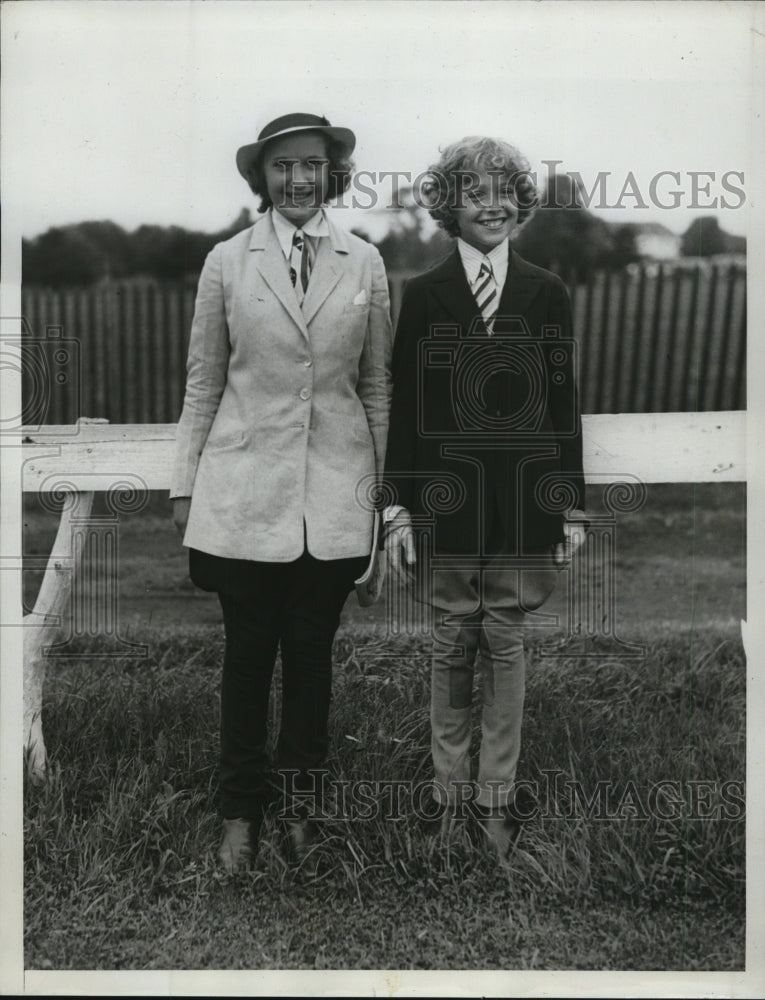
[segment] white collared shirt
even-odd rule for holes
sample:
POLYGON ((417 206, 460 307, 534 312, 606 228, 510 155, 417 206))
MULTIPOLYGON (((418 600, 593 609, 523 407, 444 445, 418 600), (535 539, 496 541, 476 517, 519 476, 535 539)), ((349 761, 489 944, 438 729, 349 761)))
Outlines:
MULTIPOLYGON (((294 234, 298 228, 294 224, 275 209, 270 209, 274 229, 286 259, 290 258, 292 250, 292 243, 294 234)), ((319 209, 301 228, 303 233, 310 238, 315 250, 318 245, 318 238, 329 235, 329 227, 323 209, 319 209)))
POLYGON ((497 287, 498 301, 501 296, 507 277, 509 253, 509 242, 508 237, 486 255, 462 239, 458 237, 457 244, 463 268, 472 290, 474 286, 482 263, 485 258, 490 262, 497 287))

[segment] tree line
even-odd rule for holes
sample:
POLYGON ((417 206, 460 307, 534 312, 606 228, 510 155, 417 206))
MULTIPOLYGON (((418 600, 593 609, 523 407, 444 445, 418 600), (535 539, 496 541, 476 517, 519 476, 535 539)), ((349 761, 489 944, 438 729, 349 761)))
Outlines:
MULTIPOLYGON (((194 283, 211 248, 254 223, 250 209, 245 207, 228 227, 213 233, 188 230, 179 226, 142 225, 130 233, 112 221, 91 221, 53 228, 22 244, 22 279, 25 284, 51 287, 84 286, 104 280, 141 276, 162 281, 187 280, 194 283)), ((524 258, 568 278, 573 270, 583 278, 596 269, 619 269, 644 257, 639 245, 640 225, 635 223, 613 224, 603 220, 585 208, 571 179, 565 174, 549 178, 546 203, 521 230, 513 243, 524 258)), ((450 249, 452 241, 440 231, 426 234, 414 203, 400 210, 410 216, 405 225, 394 226, 377 244, 388 270, 421 270, 442 258, 450 249)), ((745 252, 746 240, 724 232, 715 216, 696 218, 680 239, 679 254, 693 257, 745 252)), ((362 230, 357 235, 368 238, 362 230)))
POLYGON ((103 280, 142 276, 168 281, 198 276, 208 253, 216 243, 229 238, 254 223, 249 208, 243 208, 232 224, 214 233, 188 230, 179 226, 142 225, 130 233, 112 221, 88 221, 50 229, 33 239, 22 241, 22 279, 24 283, 57 287, 89 285, 103 280))

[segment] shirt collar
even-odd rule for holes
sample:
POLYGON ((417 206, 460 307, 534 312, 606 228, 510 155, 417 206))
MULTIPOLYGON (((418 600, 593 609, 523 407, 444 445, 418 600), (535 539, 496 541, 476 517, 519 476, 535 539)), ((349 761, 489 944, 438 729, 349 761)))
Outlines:
MULTIPOLYGON (((297 227, 276 210, 270 208, 274 229, 285 257, 290 257, 293 237, 297 227)), ((308 236, 317 238, 329 235, 329 226, 322 208, 301 227, 303 233, 308 236)))
POLYGON ((459 237, 457 243, 459 253, 465 271, 471 285, 475 282, 479 272, 481 264, 485 258, 489 260, 496 277, 498 267, 507 262, 509 251, 509 241, 507 237, 486 255, 459 237))

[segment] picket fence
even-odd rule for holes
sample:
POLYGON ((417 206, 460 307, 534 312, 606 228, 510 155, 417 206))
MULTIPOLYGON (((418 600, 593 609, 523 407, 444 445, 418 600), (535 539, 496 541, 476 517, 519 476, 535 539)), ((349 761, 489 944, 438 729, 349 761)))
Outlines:
MULTIPOLYGON (((746 265, 739 260, 636 264, 620 272, 595 272, 585 281, 570 280, 578 358, 581 409, 586 413, 745 410, 746 310, 746 265)), ((177 421, 182 405, 187 347, 195 293, 193 283, 162 284, 143 279, 105 282, 85 289, 50 290, 27 286, 22 290, 23 328, 20 347, 25 425, 72 424, 81 416, 106 418, 113 423, 168 423, 177 421)), ((389 274, 392 310, 395 321, 408 273, 389 274)))

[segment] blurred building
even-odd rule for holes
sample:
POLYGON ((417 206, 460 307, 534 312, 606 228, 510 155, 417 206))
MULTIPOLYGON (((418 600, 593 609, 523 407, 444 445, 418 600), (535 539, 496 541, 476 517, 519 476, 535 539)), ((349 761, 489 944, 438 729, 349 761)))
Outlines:
POLYGON ((639 257, 657 260, 668 260, 677 258, 680 252, 682 237, 660 223, 649 222, 634 224, 634 243, 636 251, 639 257))

